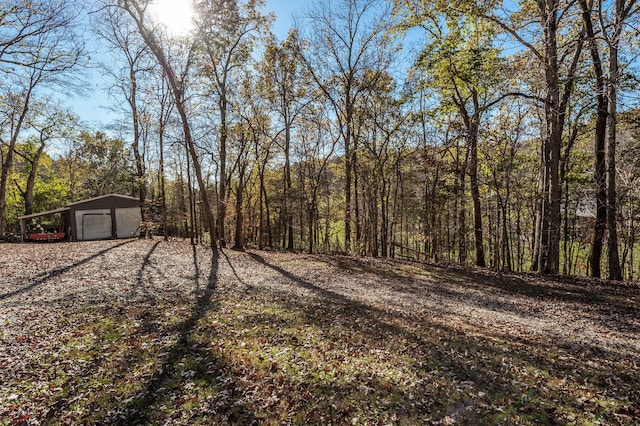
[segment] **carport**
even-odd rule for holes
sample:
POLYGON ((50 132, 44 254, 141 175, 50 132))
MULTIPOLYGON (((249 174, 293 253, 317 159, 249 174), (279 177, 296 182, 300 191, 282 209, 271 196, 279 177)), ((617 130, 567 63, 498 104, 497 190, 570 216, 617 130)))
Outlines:
POLYGON ((78 241, 124 238, 130 238, 138 235, 141 221, 141 212, 139 200, 133 197, 116 194, 111 194, 72 203, 63 208, 19 217, 24 240, 27 230, 27 221, 38 217, 57 214, 61 214, 65 232, 70 240, 78 241))
POLYGON ((26 241, 28 230, 27 225, 30 220, 40 218, 53 217, 60 215, 56 229, 48 230, 50 232, 65 232, 65 239, 69 238, 68 230, 70 222, 69 215, 69 207, 64 208, 36 213, 19 217, 21 230, 22 241, 26 241))

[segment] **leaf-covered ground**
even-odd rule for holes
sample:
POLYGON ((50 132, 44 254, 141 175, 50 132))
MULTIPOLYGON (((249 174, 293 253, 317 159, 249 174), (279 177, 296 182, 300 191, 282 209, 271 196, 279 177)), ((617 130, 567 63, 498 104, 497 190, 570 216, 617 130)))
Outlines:
POLYGON ((640 418, 640 289, 636 286, 502 274, 342 256, 306 255, 251 251, 244 253, 226 250, 214 259, 206 247, 194 247, 182 241, 130 240, 75 243, 0 244, 0 425, 61 424, 310 424, 335 425, 417 424, 637 424, 640 418))

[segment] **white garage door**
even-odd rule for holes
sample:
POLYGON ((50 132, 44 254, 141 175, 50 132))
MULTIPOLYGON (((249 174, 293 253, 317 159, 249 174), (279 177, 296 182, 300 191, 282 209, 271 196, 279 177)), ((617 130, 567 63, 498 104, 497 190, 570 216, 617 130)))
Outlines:
POLYGON ((107 239, 112 237, 112 227, 111 214, 109 209, 100 209, 98 210, 79 210, 75 212, 77 235, 78 240, 90 240, 107 239))
POLYGON ((141 211, 139 207, 132 208, 119 208, 115 210, 117 235, 117 238, 129 238, 135 236, 139 233, 139 229, 141 222, 141 211))

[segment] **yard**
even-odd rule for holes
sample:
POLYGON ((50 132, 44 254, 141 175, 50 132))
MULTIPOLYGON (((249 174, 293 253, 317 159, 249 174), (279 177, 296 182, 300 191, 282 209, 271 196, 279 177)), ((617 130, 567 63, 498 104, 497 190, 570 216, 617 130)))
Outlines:
POLYGON ((63 424, 336 424, 367 425, 386 424, 637 424, 640 418, 640 289, 637 285, 510 274, 354 257, 226 250, 214 259, 207 248, 181 241, 123 240, 98 242, 0 245, 0 425, 63 424))

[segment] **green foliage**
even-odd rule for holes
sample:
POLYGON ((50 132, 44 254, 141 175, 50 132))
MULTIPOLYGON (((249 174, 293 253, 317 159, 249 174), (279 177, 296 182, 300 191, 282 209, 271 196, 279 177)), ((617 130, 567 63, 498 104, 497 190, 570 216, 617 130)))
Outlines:
MULTIPOLYGON (((87 132, 81 132, 69 152, 53 159, 45 150, 40 156, 34 182, 32 212, 38 212, 56 209, 72 201, 113 193, 132 194, 134 186, 132 166, 128 150, 121 139, 107 137, 105 133, 99 132, 93 135, 87 132)), ((25 194, 28 178, 32 168, 39 142, 34 138, 28 138, 25 142, 17 144, 15 149, 17 153, 9 178, 7 197, 7 219, 8 229, 18 231, 18 217, 25 214, 25 194)))
POLYGON ((446 14, 441 18, 443 27, 438 30, 426 45, 416 60, 416 66, 423 71, 426 87, 434 88, 439 94, 445 110, 448 102, 460 103, 471 96, 471 92, 475 92, 479 96, 494 93, 500 80, 500 72, 503 61, 500 57, 500 50, 494 46, 492 41, 493 33, 487 24, 477 18, 446 14))
MULTIPOLYGON (((31 161, 36 153, 38 147, 34 138, 28 138, 26 142, 17 144, 15 150, 21 155, 17 155, 10 176, 7 197, 7 223, 10 230, 17 231, 19 226, 17 218, 25 214, 25 208, 24 191, 26 190, 27 180, 32 167, 31 161)), ((44 151, 39 160, 33 193, 34 199, 32 208, 34 212, 50 210, 57 208, 64 204, 68 196, 68 189, 65 179, 61 177, 55 161, 44 151)))
POLYGON ((75 189, 71 195, 74 200, 93 197, 111 193, 132 194, 135 188, 133 167, 131 159, 131 153, 122 139, 110 137, 101 131, 94 134, 82 131, 74 143, 73 152, 60 161, 69 168, 69 185, 75 189))

